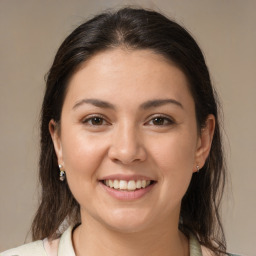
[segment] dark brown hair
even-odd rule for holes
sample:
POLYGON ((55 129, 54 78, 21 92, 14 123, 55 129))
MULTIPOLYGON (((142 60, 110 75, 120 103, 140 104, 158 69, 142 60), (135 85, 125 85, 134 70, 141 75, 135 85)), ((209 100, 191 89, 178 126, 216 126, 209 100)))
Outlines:
POLYGON ((96 16, 78 27, 64 40, 57 53, 47 78, 46 90, 43 102, 41 116, 41 144, 40 167, 40 181, 42 186, 41 201, 32 225, 32 233, 34 241, 46 237, 57 237, 62 232, 58 229, 64 221, 68 224, 75 225, 80 222, 80 208, 69 189, 67 182, 60 182, 58 164, 48 127, 50 120, 60 121, 62 107, 70 77, 77 71, 82 64, 99 51, 121 47, 131 49, 149 49, 175 63, 186 75, 189 81, 190 90, 195 102, 196 115, 199 132, 204 125, 208 115, 213 114, 216 119, 216 126, 209 157, 200 172, 193 175, 190 185, 182 201, 180 229, 186 234, 190 232, 196 235, 201 244, 218 254, 226 251, 225 240, 219 214, 219 206, 223 191, 225 178, 225 169, 219 124, 217 96, 212 86, 208 70, 201 50, 190 34, 182 27, 175 22, 156 12, 142 9, 125 8, 114 12, 107 12, 96 16))

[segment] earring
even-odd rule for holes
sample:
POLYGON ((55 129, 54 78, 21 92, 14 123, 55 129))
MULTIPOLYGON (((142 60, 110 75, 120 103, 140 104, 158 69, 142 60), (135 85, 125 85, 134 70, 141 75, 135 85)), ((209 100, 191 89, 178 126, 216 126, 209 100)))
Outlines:
POLYGON ((197 173, 199 173, 200 169, 199 165, 196 166, 197 170, 197 173))
POLYGON ((66 176, 64 169, 63 171, 63 167, 60 163, 59 166, 60 171, 59 176, 59 180, 63 182, 65 180, 66 176))

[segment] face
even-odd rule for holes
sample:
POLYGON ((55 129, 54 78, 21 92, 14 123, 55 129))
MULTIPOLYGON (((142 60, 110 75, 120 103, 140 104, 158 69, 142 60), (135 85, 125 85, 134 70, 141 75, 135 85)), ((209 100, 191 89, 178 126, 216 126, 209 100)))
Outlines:
POLYGON ((59 163, 63 165, 66 172, 67 181, 72 192, 81 207, 82 223, 96 223, 108 228, 125 232, 135 232, 148 229, 153 226, 162 226, 178 224, 179 213, 181 201, 189 185, 193 173, 196 169, 196 165, 202 165, 208 153, 211 135, 209 131, 205 137, 198 135, 194 102, 190 92, 188 82, 182 71, 171 63, 166 61, 163 57, 148 50, 136 50, 132 51, 117 49, 99 53, 85 63, 81 69, 75 73, 71 79, 63 106, 59 130, 51 120, 50 129, 59 163))

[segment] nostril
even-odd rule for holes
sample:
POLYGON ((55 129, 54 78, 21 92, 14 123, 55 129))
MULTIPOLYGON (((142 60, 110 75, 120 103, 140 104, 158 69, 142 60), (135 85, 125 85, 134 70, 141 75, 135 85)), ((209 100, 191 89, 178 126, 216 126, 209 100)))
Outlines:
POLYGON ((113 162, 121 163, 126 165, 130 164, 134 162, 144 161, 146 158, 146 151, 141 142, 140 139, 136 138, 138 136, 132 135, 126 135, 131 132, 126 130, 128 129, 128 128, 124 130, 121 137, 115 136, 117 137, 113 139, 111 143, 113 144, 109 147, 108 154, 109 158, 111 158, 113 162))
POLYGON ((121 153, 118 157, 112 158, 111 158, 113 162, 120 164, 128 165, 133 163, 135 162, 139 162, 142 160, 133 156, 121 155, 121 153))

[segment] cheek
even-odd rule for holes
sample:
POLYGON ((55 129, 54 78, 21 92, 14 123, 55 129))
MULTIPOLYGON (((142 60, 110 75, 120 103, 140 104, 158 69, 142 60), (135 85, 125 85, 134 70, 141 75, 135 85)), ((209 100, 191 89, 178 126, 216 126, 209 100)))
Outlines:
POLYGON ((167 196, 172 197, 173 200, 180 199, 183 197, 188 187, 193 173, 193 169, 196 149, 196 136, 194 137, 191 136, 191 132, 183 132, 181 133, 171 134, 171 135, 161 139, 159 142, 158 146, 152 145, 151 150, 152 154, 154 158, 155 162, 159 169, 160 181, 164 187, 164 192, 163 196, 167 196))
POLYGON ((77 131, 69 131, 63 134, 62 149, 63 155, 63 159, 66 171, 68 181, 70 184, 77 184, 73 187, 84 187, 85 183, 95 182, 96 178, 96 171, 99 166, 104 159, 105 151, 105 147, 104 140, 95 138, 95 136, 91 136, 87 134, 83 131, 77 131), (77 185, 81 183, 81 186, 77 185))
POLYGON ((169 169, 175 171, 179 172, 184 170, 189 172, 192 171, 193 167, 196 150, 196 136, 191 136, 191 133, 186 133, 177 133, 164 136, 162 138, 158 138, 158 143, 152 143, 151 148, 151 153, 159 164, 162 166, 163 170, 168 171, 169 169))
POLYGON ((62 134, 63 136, 62 146, 63 148, 63 159, 65 167, 68 185, 74 197, 82 208, 94 202, 91 201, 92 197, 92 191, 95 191, 95 189, 98 184, 97 179, 98 169, 104 159, 105 153, 106 145, 100 136, 97 137, 88 135, 83 131, 77 131, 79 130, 72 131, 71 129, 67 132, 62 134))

